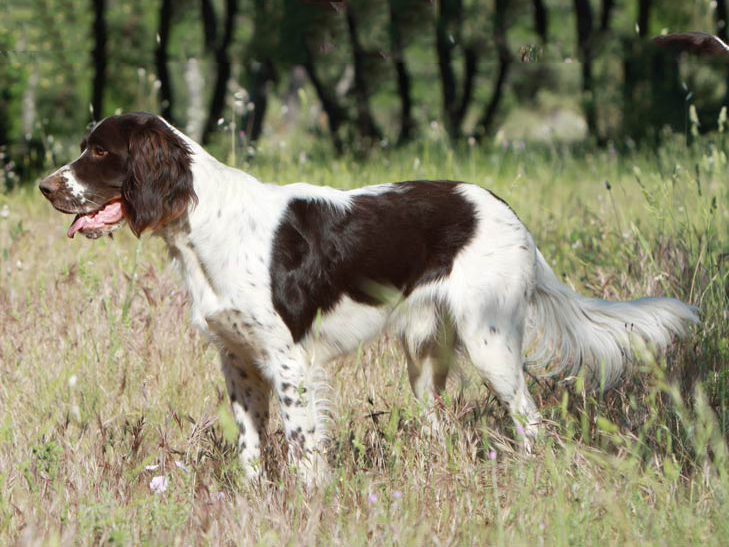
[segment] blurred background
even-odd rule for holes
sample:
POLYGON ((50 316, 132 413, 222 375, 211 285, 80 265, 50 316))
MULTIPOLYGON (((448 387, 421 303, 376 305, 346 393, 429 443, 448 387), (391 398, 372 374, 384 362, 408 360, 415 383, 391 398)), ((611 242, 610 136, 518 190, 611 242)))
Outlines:
POLYGON ((723 129, 722 106, 728 102, 726 63, 655 49, 649 39, 660 33, 699 29, 726 39, 727 0, 360 0, 333 2, 304 0, 4 0, 0 32, 0 188, 9 189, 52 165, 70 159, 88 123, 116 113, 139 109, 160 113, 226 161, 252 160, 258 149, 284 148, 292 154, 351 154, 365 157, 373 150, 401 146, 424 139, 441 139, 448 146, 535 146, 621 147, 654 146, 665 136, 723 129))

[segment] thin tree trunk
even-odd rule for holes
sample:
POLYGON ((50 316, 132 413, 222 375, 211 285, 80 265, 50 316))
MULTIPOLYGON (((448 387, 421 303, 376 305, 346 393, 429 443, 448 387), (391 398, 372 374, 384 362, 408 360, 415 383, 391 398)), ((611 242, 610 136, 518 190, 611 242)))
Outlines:
POLYGON ((329 92, 317 75, 312 56, 305 43, 303 47, 306 55, 306 59, 303 66, 314 88, 318 98, 327 117, 327 121, 333 145, 337 153, 341 153, 343 149, 342 143, 338 133, 339 128, 346 119, 346 113, 329 92))
POLYGON ((267 85, 274 79, 275 75, 273 62, 269 58, 261 62, 254 61, 249 65, 249 82, 248 89, 250 96, 250 100, 253 105, 253 110, 247 110, 242 119, 242 128, 246 131, 251 142, 256 142, 261 136, 268 103, 267 98, 267 85))
POLYGON ((400 23, 397 12, 392 0, 389 2, 390 14, 390 28, 391 48, 397 80, 398 93, 401 103, 400 131, 398 139, 398 144, 403 144, 410 141, 412 138, 415 125, 412 113, 411 82, 409 73, 405 62, 400 23))
POLYGON ((473 88, 477 67, 477 55, 475 47, 467 47, 464 51, 464 77, 463 88, 459 105, 456 112, 455 121, 456 125, 460 128, 462 124, 473 94, 473 88))
POLYGON ((605 32, 609 30, 610 20, 614 6, 614 0, 602 0, 601 4, 600 21, 600 31, 605 32))
POLYGON ((237 11, 237 0, 226 0, 226 15, 224 33, 221 41, 216 50, 217 74, 210 105, 208 118, 203 133, 202 140, 203 144, 207 144, 219 118, 221 117, 225 104, 225 100, 227 88, 227 84, 231 74, 231 65, 229 53, 229 46, 233 36, 234 22, 237 11))
MULTIPOLYGON (((726 0, 717 0, 716 17, 717 36, 726 43, 728 40, 728 31, 727 27, 729 23, 726 0)), ((725 93, 723 103, 724 106, 729 106, 729 67, 723 67, 726 73, 725 78, 725 93)))
POLYGON ((577 27, 578 43, 578 48, 580 53, 583 101, 583 108, 585 115, 589 133, 590 135, 597 136, 597 124, 593 85, 592 64, 592 53, 591 42, 593 30, 593 15, 589 0, 574 0, 577 27))
POLYGON ((214 52, 216 48, 217 38, 217 20, 211 0, 201 0, 201 16, 203 24, 204 38, 204 43, 205 49, 209 52, 214 52))
POLYGON ((535 29, 540 38, 543 45, 547 43, 548 37, 548 14, 545 6, 543 0, 533 0, 534 14, 535 29))
POLYGON ((158 27, 158 42, 155 55, 157 73, 160 83, 160 107, 161 115, 170 122, 174 124, 173 112, 173 94, 170 76, 167 65, 168 61, 168 48, 172 14, 172 0, 162 0, 160 7, 158 27))
POLYGON ((638 6, 638 33, 639 37, 644 38, 651 36, 649 31, 650 15, 652 7, 652 0, 638 0, 639 5, 638 6))
POLYGON ((188 94, 187 119, 186 131, 193 139, 197 141, 201 140, 203 127, 205 122, 204 99, 204 81, 201 72, 198 60, 193 57, 188 60, 185 66, 184 77, 188 94))
POLYGON ((498 71, 491 97, 480 119, 475 128, 474 136, 479 139, 491 133, 503 94, 504 88, 512 61, 511 55, 508 48, 507 35, 506 13, 508 0, 496 0, 494 19, 494 39, 499 56, 499 60, 498 71))
POLYGON ((360 136, 366 140, 381 139, 382 133, 375 121, 369 105, 369 92, 365 75, 364 56, 364 52, 358 37, 357 22, 350 5, 346 10, 346 19, 352 51, 354 72, 354 85, 355 105, 357 114, 356 125, 360 136))
POLYGON ((95 42, 94 48, 92 52, 92 59, 95 71, 94 73, 92 93, 92 119, 97 120, 103 118, 103 102, 106 79, 107 56, 106 52, 107 30, 105 19, 106 0, 93 0, 94 17, 93 30, 95 42))
POLYGON ((454 45, 448 31, 448 24, 453 20, 460 9, 460 0, 439 0, 436 22, 436 47, 442 90, 442 104, 446 131, 452 139, 456 139, 460 134, 460 128, 456 122, 456 113, 458 109, 456 93, 456 81, 452 65, 452 50, 454 45))

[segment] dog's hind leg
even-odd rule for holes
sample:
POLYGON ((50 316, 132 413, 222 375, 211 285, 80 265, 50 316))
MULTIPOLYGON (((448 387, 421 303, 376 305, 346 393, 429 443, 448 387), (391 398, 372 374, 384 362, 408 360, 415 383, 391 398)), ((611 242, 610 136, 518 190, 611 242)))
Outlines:
POLYGON ((407 360, 409 381, 413 392, 421 406, 430 428, 430 432, 436 432, 440 430, 440 425, 437 414, 437 405, 441 395, 445 390, 447 378, 449 370, 450 360, 444 353, 446 349, 441 347, 434 341, 429 341, 418 348, 409 348, 407 343, 403 341, 403 345, 407 360))
POLYGON ((463 327, 460 332, 468 354, 483 380, 508 409, 515 423, 518 438, 527 453, 531 452, 532 445, 537 435, 541 417, 527 388, 521 356, 524 324, 521 313, 517 313, 512 317, 501 311, 490 318, 480 318, 476 313, 463 327))
POLYGON ((234 418, 239 429, 238 448, 240 460, 247 476, 251 478, 258 477, 262 470, 261 451, 266 439, 266 429, 269 416, 270 390, 270 385, 261 375, 255 364, 239 357, 225 349, 220 349, 222 369, 225 379, 234 418))

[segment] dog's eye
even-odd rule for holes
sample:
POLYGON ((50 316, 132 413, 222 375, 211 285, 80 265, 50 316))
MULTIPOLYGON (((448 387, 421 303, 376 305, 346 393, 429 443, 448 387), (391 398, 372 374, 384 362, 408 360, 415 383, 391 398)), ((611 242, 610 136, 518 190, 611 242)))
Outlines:
POLYGON ((94 146, 92 149, 92 153, 94 157, 100 158, 105 156, 108 152, 102 148, 98 146, 94 146))

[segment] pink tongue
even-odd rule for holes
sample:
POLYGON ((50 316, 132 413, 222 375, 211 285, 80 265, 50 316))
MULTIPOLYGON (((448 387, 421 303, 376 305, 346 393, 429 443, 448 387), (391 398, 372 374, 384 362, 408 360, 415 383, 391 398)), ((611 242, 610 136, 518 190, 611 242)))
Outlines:
POLYGON ((101 209, 97 211, 77 217, 69 228, 67 234, 68 238, 73 238, 76 232, 81 231, 87 228, 98 228, 119 222, 122 218, 123 214, 120 200, 115 200, 110 202, 101 209))

